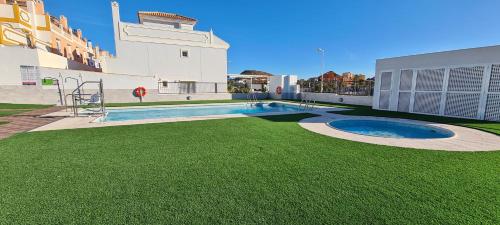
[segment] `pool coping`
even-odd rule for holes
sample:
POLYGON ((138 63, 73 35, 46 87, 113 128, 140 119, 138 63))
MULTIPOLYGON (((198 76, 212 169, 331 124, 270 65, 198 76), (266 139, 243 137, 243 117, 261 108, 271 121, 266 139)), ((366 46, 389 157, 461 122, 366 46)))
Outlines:
POLYGON ((415 123, 418 122, 425 122, 423 121, 405 120, 403 124, 417 125, 430 128, 444 132, 450 133, 452 134, 448 137, 438 138, 410 138, 390 137, 386 137, 374 135, 366 134, 358 134, 358 133, 340 129, 331 125, 332 122, 336 122, 354 120, 376 121, 384 121, 388 122, 401 123, 402 121, 389 120, 385 119, 383 120, 379 118, 381 117, 376 117, 377 119, 355 118, 346 118, 342 119, 332 120, 331 121, 326 123, 326 125, 332 129, 348 133, 353 134, 372 137, 378 137, 388 139, 394 139, 413 140, 417 140, 428 139, 426 140, 439 139, 441 140, 446 139, 450 139, 455 137, 456 135, 454 132, 448 129, 438 126, 437 127, 435 123, 415 123))
MULTIPOLYGON (((343 111, 347 109, 323 106, 315 106, 315 110, 309 111, 285 112, 273 112, 253 114, 232 114, 210 115, 205 116, 183 117, 167 118, 149 119, 122 121, 100 122, 93 122, 99 119, 99 117, 94 117, 90 116, 86 117, 70 117, 72 112, 67 112, 64 110, 54 113, 46 115, 44 116, 63 115, 67 115, 67 118, 58 121, 35 129, 30 131, 31 132, 58 130, 93 128, 119 126, 147 124, 164 123, 180 122, 224 119, 234 118, 255 117, 270 116, 279 115, 290 115, 295 114, 308 113, 320 115, 329 111, 343 111)), ((135 109, 158 108, 196 107, 227 105, 245 105, 244 101, 239 103, 220 103, 198 104, 172 105, 143 106, 121 107, 112 107, 112 109, 135 109)), ((272 102, 297 106, 301 103, 294 103, 279 101, 262 101, 266 103, 272 103, 272 102)))
POLYGON ((417 149, 453 151, 465 152, 496 151, 500 151, 500 136, 470 128, 438 123, 397 118, 376 117, 368 116, 349 116, 327 113, 323 113, 318 117, 308 118, 299 122, 300 126, 310 131, 327 136, 337 138, 358 142, 389 146, 417 149), (407 123, 430 126, 449 130, 455 133, 453 137, 437 139, 423 139, 401 138, 376 137, 357 134, 344 131, 330 127, 328 123, 337 120, 355 120, 353 119, 374 120, 407 123))

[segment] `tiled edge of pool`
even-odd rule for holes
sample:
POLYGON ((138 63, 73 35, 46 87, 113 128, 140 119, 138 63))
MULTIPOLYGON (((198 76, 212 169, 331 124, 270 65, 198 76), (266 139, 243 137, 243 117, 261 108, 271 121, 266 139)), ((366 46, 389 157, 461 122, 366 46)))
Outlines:
POLYGON ((331 120, 331 121, 326 123, 331 128, 336 130, 353 134, 374 137, 388 138, 405 139, 419 140, 420 139, 440 139, 440 140, 453 138, 457 135, 454 132, 441 126, 436 126, 436 124, 430 123, 416 123, 415 121, 409 120, 403 122, 399 121, 384 119, 347 118, 346 118, 344 119, 331 120), (433 137, 390 137, 367 133, 359 133, 355 131, 352 131, 335 126, 335 123, 340 123, 347 122, 350 121, 355 121, 353 122, 361 121, 364 123, 366 122, 379 121, 383 122, 394 123, 395 126, 400 125, 407 126, 408 129, 413 127, 423 129, 428 129, 437 134, 439 136, 433 137))
POLYGON ((359 142, 390 146, 418 149, 453 151, 496 151, 500 150, 500 137, 496 135, 474 129, 450 125, 411 120, 375 117, 346 116, 335 114, 323 114, 323 116, 305 119, 299 122, 300 126, 315 133, 321 134, 326 136, 359 142), (454 137, 437 139, 419 139, 397 138, 393 138, 369 136, 352 133, 332 128, 327 124, 335 120, 348 120, 350 119, 357 119, 378 120, 417 124, 436 127, 446 129, 455 133, 454 137))
POLYGON ((250 104, 244 103, 234 104, 202 105, 189 106, 171 107, 157 107, 135 108, 131 108, 109 109, 107 116, 96 119, 94 122, 113 122, 137 120, 162 119, 165 118, 185 118, 224 115, 237 115, 242 114, 251 116, 256 115, 258 116, 264 113, 281 112, 281 113, 290 112, 296 113, 306 111, 301 109, 296 104, 286 104, 275 102, 268 102, 266 103, 254 103, 250 104))
MULTIPOLYGON (((92 128, 130 125, 149 124, 158 123, 181 122, 206 120, 225 119, 231 118, 254 117, 264 116, 283 115, 306 113, 318 114, 319 115, 328 111, 341 111, 346 110, 337 108, 321 106, 317 106, 317 108, 313 111, 283 112, 271 112, 248 115, 244 114, 235 114, 213 115, 204 116, 186 117, 151 119, 123 121, 109 122, 94 122, 98 117, 78 117, 74 118, 72 117, 61 120, 33 130, 31 132, 41 131, 58 130, 69 129, 92 128)), ((243 103, 215 103, 211 104, 200 104, 178 105, 150 106, 128 107, 113 107, 113 109, 133 109, 156 108, 194 107, 214 106, 221 105, 240 105, 243 103)), ((299 103, 284 102, 278 101, 268 101, 267 103, 273 102, 292 105, 299 105, 299 103)), ((58 113, 64 113, 63 111, 58 113)))

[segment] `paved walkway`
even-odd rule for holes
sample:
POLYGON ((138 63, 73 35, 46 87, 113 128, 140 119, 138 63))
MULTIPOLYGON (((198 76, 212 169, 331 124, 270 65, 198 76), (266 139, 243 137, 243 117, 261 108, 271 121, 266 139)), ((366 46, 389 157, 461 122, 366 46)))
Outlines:
POLYGON ((5 117, 0 117, 0 121, 8 121, 8 124, 0 125, 0 140, 11 136, 18 133, 29 131, 34 129, 54 122, 62 119, 65 117, 41 117, 44 115, 55 112, 60 111, 64 109, 64 107, 52 107, 50 108, 37 110, 5 117))
MULTIPOLYGON (((214 115, 203 116, 183 117, 168 118, 148 119, 122 121, 102 122, 96 122, 97 118, 95 117, 71 117, 71 113, 63 111, 50 114, 56 116, 61 116, 66 115, 68 118, 30 130, 34 132, 39 131, 59 130, 66 129, 96 128, 101 127, 119 126, 130 125, 144 124, 161 123, 178 122, 219 119, 236 118, 245 117, 266 116, 279 115, 303 113, 325 113, 329 111, 343 111, 346 109, 341 109, 330 107, 319 106, 313 111, 289 112, 274 112, 254 114, 249 115, 245 114, 214 115)), ((214 104, 200 104, 178 105, 141 106, 137 107, 125 107, 113 108, 116 109, 130 109, 153 108, 167 108, 188 107, 192 106, 197 107, 223 105, 228 105, 228 103, 216 103, 214 104)), ((300 105, 297 103, 287 103, 285 104, 300 105)), ((236 105, 240 105, 243 103, 233 103, 236 105)))
POLYGON ((376 117, 369 117, 347 116, 337 114, 325 113, 321 113, 322 117, 315 117, 306 119, 299 122, 300 126, 313 132, 327 136, 354 141, 381 145, 420 149, 436 150, 455 151, 495 151, 500 150, 500 136, 477 130, 458 126, 428 122, 403 119, 376 117), (403 122, 438 127, 450 130, 454 132, 455 136, 450 138, 436 139, 415 139, 374 137, 345 132, 328 126, 327 123, 336 120, 351 120, 353 119, 364 119, 403 122))

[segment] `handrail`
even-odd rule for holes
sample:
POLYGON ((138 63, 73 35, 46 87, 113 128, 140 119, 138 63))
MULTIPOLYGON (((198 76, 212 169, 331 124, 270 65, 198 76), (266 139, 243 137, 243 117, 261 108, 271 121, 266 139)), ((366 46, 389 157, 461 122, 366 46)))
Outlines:
POLYGON ((104 92, 102 79, 99 81, 86 81, 82 83, 75 89, 74 89, 70 95, 72 96, 73 108, 73 113, 75 117, 78 116, 78 103, 79 101, 81 105, 82 104, 82 100, 91 100, 89 99, 82 98, 82 96, 93 96, 96 94, 89 94, 81 93, 81 89, 84 85, 89 84, 97 84, 99 85, 99 89, 97 95, 99 95, 100 103, 99 101, 100 105, 98 112, 102 113, 102 115, 106 115, 106 112, 104 100, 104 92))
POLYGON ((247 94, 247 103, 245 104, 251 104, 249 105, 257 104, 259 101, 257 95, 258 94, 254 92, 250 92, 248 93, 247 94))
POLYGON ((316 104, 316 100, 311 99, 307 99, 307 95, 306 97, 305 93, 301 93, 301 101, 299 105, 299 109, 302 109, 302 107, 304 111, 311 110, 313 110, 314 109, 316 104))

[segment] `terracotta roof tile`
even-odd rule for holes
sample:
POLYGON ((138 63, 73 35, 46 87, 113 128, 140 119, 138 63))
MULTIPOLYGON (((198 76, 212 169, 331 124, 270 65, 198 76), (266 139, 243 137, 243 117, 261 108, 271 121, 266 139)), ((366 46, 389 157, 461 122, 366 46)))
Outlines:
POLYGON ((185 20, 183 21, 197 22, 197 20, 193 18, 191 18, 176 14, 172 13, 159 12, 143 11, 139 11, 138 13, 139 17, 141 15, 147 15, 151 16, 164 17, 172 19, 185 20))

